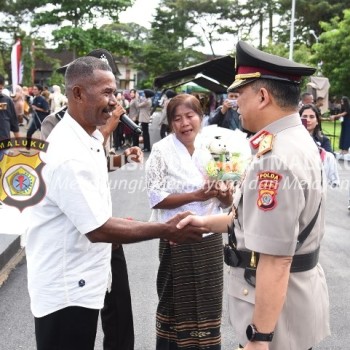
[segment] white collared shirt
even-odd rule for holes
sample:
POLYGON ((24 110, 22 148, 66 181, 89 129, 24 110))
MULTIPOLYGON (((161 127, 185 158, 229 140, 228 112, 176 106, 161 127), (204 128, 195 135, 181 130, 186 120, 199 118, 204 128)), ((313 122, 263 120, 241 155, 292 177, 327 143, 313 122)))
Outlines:
POLYGON ((31 307, 34 317, 41 317, 69 306, 79 306, 95 309, 102 308, 110 270, 110 259, 111 247, 109 243, 91 243, 85 234, 103 225, 112 215, 112 210, 107 168, 103 147, 103 135, 97 130, 90 136, 67 112, 64 118, 54 129, 48 138, 49 145, 47 153, 40 153, 45 164, 42 173, 46 188, 46 194, 43 200, 29 211, 26 251, 28 271, 28 287, 31 300, 31 307))

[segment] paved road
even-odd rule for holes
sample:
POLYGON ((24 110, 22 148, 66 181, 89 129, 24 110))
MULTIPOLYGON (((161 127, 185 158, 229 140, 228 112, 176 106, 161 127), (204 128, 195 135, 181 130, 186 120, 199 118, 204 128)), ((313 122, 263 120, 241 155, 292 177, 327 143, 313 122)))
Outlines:
MULTIPOLYGON (((350 162, 345 166, 341 161, 340 170, 342 181, 342 188, 329 190, 327 217, 327 232, 321 252, 321 262, 327 274, 331 304, 331 320, 332 336, 314 349, 319 350, 331 350, 349 349, 350 339, 349 329, 350 319, 349 307, 350 301, 350 294, 348 290, 350 270, 350 266, 348 253, 350 249, 349 231, 350 225, 350 212, 346 210, 350 176, 350 162)), ((157 257, 157 240, 125 246, 125 251, 129 272, 135 323, 136 341, 135 350, 150 350, 154 349, 155 340, 154 323, 157 300, 155 288, 156 273, 158 264, 157 257)), ((30 312, 26 281, 26 267, 24 259, 12 273, 9 279, 0 289, 0 350, 13 350, 18 349, 35 350, 35 343, 32 316, 30 312)), ((147 220, 150 212, 144 189, 144 172, 142 166, 135 169, 125 169, 111 174, 111 181, 114 211, 114 215, 124 217, 131 217, 141 220, 147 220)), ((222 332, 223 336, 223 350, 233 350, 236 346, 235 338, 227 319, 225 295, 222 332)), ((96 344, 96 350, 102 350, 101 342, 102 334, 99 328, 96 344)))

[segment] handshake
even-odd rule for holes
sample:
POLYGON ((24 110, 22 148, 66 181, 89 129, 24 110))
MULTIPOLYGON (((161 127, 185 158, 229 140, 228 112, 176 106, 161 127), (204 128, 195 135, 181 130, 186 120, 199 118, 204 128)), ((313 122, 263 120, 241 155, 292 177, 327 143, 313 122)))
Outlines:
POLYGON ((165 233, 165 237, 163 237, 173 243, 179 243, 177 244, 187 243, 200 242, 202 238, 205 233, 211 232, 209 228, 205 226, 205 218, 207 217, 193 215, 193 213, 189 211, 185 211, 176 215, 166 222, 169 228, 165 233))

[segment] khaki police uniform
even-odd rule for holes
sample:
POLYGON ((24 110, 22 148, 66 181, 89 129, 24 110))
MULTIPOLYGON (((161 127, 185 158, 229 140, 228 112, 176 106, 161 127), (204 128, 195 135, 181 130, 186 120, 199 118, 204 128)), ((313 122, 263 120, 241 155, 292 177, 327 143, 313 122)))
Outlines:
MULTIPOLYGON (((298 112, 273 122, 250 140, 254 157, 241 184, 235 193, 234 204, 236 215, 234 222, 238 250, 249 250, 271 255, 284 256, 292 256, 312 252, 318 248, 324 234, 324 217, 326 180, 322 181, 321 160, 316 145, 302 124, 298 112), (302 246, 296 251, 298 234, 309 224, 317 212, 322 197, 321 207, 315 225, 302 246)), ((324 272, 318 263, 312 270, 291 273, 290 275, 286 299, 276 327, 273 339, 269 346, 269 350, 307 350, 330 334, 329 321, 329 305, 328 292, 324 272)), ((248 284, 244 277, 244 268, 231 266, 229 278, 229 316, 239 341, 243 345, 247 344, 246 327, 252 322, 255 297, 255 288, 248 284)))

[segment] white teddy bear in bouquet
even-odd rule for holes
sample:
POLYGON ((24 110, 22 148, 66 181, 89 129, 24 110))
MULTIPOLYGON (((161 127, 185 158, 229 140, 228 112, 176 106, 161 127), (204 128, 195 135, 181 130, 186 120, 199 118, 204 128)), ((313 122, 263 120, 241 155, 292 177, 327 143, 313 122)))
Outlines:
POLYGON ((231 181, 235 182, 239 181, 251 159, 251 150, 245 133, 237 129, 233 130, 226 129, 214 125, 203 128, 201 135, 205 141, 204 144, 213 157, 206 163, 205 168, 206 175, 210 180, 217 181, 231 181))

